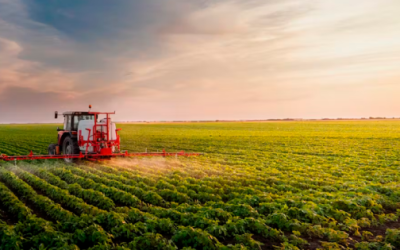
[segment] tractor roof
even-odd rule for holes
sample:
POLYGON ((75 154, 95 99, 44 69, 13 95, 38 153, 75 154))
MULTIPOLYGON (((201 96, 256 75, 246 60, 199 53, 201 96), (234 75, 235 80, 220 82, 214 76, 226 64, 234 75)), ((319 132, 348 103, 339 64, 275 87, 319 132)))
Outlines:
POLYGON ((84 111, 67 111, 62 113, 64 114, 62 115, 87 115, 104 114, 115 114, 115 110, 114 112, 100 112, 84 111))
POLYGON ((89 115, 89 112, 87 111, 67 111, 62 113, 64 114, 62 115, 89 115))

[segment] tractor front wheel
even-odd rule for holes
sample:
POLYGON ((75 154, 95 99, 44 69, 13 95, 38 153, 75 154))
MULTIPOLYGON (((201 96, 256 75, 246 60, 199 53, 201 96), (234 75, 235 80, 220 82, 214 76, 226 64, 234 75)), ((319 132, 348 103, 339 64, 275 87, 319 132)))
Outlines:
MULTIPOLYGON (((72 139, 71 137, 68 137, 64 139, 63 146, 63 154, 66 155, 74 155, 79 154, 80 151, 79 148, 77 141, 72 139)), ((68 163, 75 163, 80 159, 74 158, 64 158, 65 162, 68 163)))
POLYGON ((48 154, 51 155, 55 155, 56 153, 56 147, 59 145, 57 144, 50 144, 48 148, 48 154))

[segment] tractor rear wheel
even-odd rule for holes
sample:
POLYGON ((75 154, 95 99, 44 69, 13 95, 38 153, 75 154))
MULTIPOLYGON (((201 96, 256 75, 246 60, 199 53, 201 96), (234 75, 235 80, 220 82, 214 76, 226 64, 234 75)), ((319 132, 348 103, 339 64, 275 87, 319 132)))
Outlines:
POLYGON ((50 144, 48 148, 48 154, 51 155, 55 155, 56 153, 56 146, 58 146, 58 144, 50 144))
MULTIPOLYGON (((71 137, 66 137, 63 142, 63 154, 66 155, 75 155, 80 153, 79 147, 77 141, 72 139, 71 137)), ((74 158, 64 158, 65 162, 68 163, 75 163, 80 159, 74 158)))

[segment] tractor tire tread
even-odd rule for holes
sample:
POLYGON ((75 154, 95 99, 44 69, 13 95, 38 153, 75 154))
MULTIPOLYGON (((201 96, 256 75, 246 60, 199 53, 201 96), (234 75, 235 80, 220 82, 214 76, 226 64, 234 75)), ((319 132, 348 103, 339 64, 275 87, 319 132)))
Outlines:
MULTIPOLYGON (((80 152, 79 146, 77 140, 72 138, 68 136, 68 137, 65 138, 63 142, 63 154, 65 154, 66 147, 68 144, 72 144, 73 146, 73 153, 71 154, 79 154, 80 152)), ((78 159, 69 159, 65 158, 65 162, 70 163, 76 163, 80 160, 78 159)))

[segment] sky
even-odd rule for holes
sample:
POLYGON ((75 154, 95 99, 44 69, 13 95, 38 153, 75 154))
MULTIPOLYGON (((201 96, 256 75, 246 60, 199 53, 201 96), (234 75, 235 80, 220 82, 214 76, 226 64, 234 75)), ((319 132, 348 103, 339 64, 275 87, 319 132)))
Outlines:
POLYGON ((368 117, 373 116, 400 117, 400 0, 329 1, 325 0, 137 0, 0 0, 0 123, 17 122, 62 122, 54 119, 54 111, 87 110, 90 103, 95 111, 116 111, 115 121, 134 121, 240 119, 368 117))

